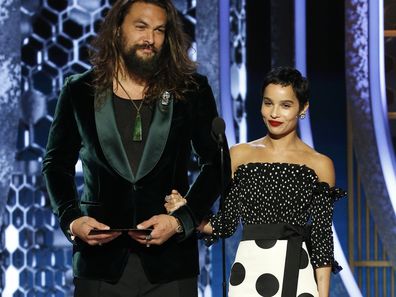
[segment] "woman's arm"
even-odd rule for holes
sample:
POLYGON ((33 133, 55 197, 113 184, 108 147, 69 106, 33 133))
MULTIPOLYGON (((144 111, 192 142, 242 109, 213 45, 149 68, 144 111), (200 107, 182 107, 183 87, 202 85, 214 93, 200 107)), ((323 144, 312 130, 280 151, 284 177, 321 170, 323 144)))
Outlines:
POLYGON ((330 285, 330 281, 331 267, 322 267, 315 269, 315 275, 316 275, 319 297, 328 297, 329 295, 330 285))
POLYGON ((324 189, 318 190, 315 196, 312 209, 312 217, 313 221, 312 234, 312 240, 314 259, 312 259, 314 267, 316 266, 315 271, 317 282, 319 297, 329 297, 330 285, 331 263, 333 260, 333 238, 331 228, 332 221, 333 203, 328 193, 329 187, 333 187, 335 183, 335 172, 332 160, 326 156, 318 154, 313 167, 317 175, 320 182, 328 184, 324 189))
MULTIPOLYGON (((232 175, 234 178, 234 174, 239 165, 243 164, 247 162, 245 159, 248 154, 248 144, 239 144, 230 148, 231 165, 232 175)), ((187 200, 179 194, 177 190, 172 190, 171 194, 166 196, 164 205, 166 209, 168 214, 172 213, 187 203, 187 200)), ((202 233, 209 235, 213 233, 213 228, 209 220, 204 219, 201 223, 196 229, 202 233)), ((228 194, 226 198, 226 212, 235 207, 235 203, 233 203, 232 194, 238 189, 231 186, 231 190, 228 194), (230 204, 230 200, 232 200, 230 204)), ((230 220, 232 221, 238 218, 234 218, 230 220)), ((232 214, 228 216, 233 217, 232 214)), ((229 234, 228 236, 233 235, 229 234)))
MULTIPOLYGON (((168 214, 176 210, 187 203, 187 200, 181 196, 179 192, 176 190, 172 190, 171 194, 166 196, 165 199, 165 203, 164 205, 166 209, 168 214)), ((209 235, 212 234, 213 230, 212 226, 208 220, 204 219, 198 227, 196 228, 199 232, 204 233, 209 235)))

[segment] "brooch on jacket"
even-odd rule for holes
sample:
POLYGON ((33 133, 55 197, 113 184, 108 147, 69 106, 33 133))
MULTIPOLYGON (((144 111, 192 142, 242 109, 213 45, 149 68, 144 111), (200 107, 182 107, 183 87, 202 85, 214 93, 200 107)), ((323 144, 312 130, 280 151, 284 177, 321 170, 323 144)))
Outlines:
POLYGON ((170 92, 166 91, 164 91, 161 96, 161 104, 162 106, 166 106, 169 105, 169 102, 171 98, 171 96, 170 92))
POLYGON ((170 102, 171 104, 172 97, 171 93, 169 91, 165 91, 161 94, 160 98, 160 102, 159 106, 161 111, 166 112, 168 109, 170 102))

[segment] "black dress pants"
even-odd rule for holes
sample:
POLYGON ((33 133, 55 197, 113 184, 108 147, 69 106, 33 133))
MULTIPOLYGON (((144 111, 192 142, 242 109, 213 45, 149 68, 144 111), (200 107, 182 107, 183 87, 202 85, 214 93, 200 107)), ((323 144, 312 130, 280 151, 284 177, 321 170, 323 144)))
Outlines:
POLYGON ((131 253, 127 265, 119 282, 115 284, 111 284, 104 281, 96 280, 92 280, 77 278, 74 279, 75 288, 74 297, 198 297, 197 277, 178 280, 162 284, 154 284, 150 283, 145 274, 139 258, 136 254, 131 253))

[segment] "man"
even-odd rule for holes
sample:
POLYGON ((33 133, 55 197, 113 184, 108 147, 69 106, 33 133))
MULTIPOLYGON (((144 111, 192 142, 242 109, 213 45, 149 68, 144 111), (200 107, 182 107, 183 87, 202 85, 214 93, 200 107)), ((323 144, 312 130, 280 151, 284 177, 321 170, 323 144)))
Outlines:
MULTIPOLYGON (((68 78, 61 93, 50 132, 43 170, 52 207, 66 236, 74 243, 73 256, 73 268, 75 276, 75 296, 173 296, 197 296, 198 255, 195 231, 220 191, 220 158, 217 146, 210 134, 212 121, 217 115, 215 102, 206 78, 195 73, 195 65, 188 57, 189 46, 175 8, 170 0, 125 0, 116 2, 108 13, 93 45, 95 49, 92 56, 93 70, 68 78), (187 204, 169 215, 163 206, 165 196, 177 189, 188 200, 187 204), (198 157, 201 171, 189 190, 187 168, 191 151, 191 144, 198 157), (84 191, 78 200, 74 179, 74 167, 79 156, 82 162, 84 178, 84 191), (149 234, 133 230, 128 233, 114 231, 104 232, 108 228, 136 228, 153 230, 149 234)), ((230 177, 228 154, 226 159, 226 177, 230 177)))

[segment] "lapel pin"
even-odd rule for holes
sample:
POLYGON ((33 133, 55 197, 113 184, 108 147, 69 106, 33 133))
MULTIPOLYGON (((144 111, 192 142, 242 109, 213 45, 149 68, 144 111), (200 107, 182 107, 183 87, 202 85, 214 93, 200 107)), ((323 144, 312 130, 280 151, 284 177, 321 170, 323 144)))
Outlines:
POLYGON ((166 91, 165 90, 162 94, 161 103, 163 106, 167 106, 169 103, 169 99, 170 101, 171 96, 170 92, 166 91))

